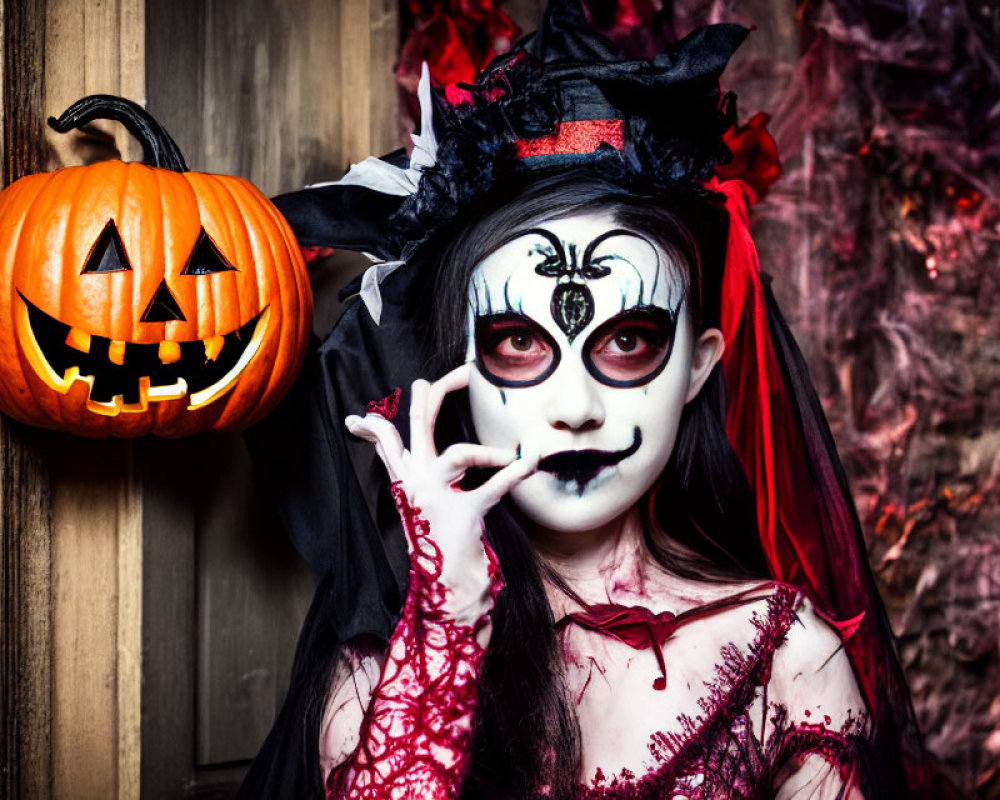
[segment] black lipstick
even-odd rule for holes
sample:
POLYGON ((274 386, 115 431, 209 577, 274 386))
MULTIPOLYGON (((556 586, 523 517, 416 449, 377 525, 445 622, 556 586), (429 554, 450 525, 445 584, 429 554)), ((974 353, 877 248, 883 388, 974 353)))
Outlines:
POLYGON ((541 459, 538 466, 539 470, 551 473, 561 482, 576 482, 578 493, 582 494, 585 486, 605 467, 612 466, 629 457, 637 451, 642 441, 640 429, 637 425, 634 429, 632 444, 627 448, 619 451, 585 450, 564 451, 552 454, 541 459))

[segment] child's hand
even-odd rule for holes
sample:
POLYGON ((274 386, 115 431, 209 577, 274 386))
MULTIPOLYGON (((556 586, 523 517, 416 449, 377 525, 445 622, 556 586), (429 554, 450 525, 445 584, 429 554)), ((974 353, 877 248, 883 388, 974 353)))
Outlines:
POLYGON ((406 449, 394 424, 378 413, 347 417, 345 422, 350 433, 373 443, 393 482, 399 482, 409 502, 430 525, 431 536, 443 554, 441 581, 451 592, 448 605, 457 622, 470 622, 481 617, 484 593, 488 591, 487 560, 481 542, 484 516, 511 488, 536 470, 538 458, 520 459, 515 451, 457 442, 438 455, 434 442, 434 424, 446 393, 467 387, 472 364, 464 364, 432 384, 420 379, 413 383, 410 410, 411 449, 406 449), (468 469, 477 467, 501 467, 499 471, 478 488, 466 492, 456 488, 468 469))

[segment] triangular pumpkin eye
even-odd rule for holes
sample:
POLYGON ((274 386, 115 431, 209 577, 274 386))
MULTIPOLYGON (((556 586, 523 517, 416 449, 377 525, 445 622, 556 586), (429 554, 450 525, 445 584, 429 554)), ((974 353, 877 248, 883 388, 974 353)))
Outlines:
POLYGON ((106 273, 132 270, 119 233, 113 220, 109 220, 103 229, 85 261, 81 274, 90 273, 106 273))
POLYGON ((210 236, 202 228, 188 261, 180 275, 204 275, 226 271, 231 271, 236 269, 222 253, 210 236))

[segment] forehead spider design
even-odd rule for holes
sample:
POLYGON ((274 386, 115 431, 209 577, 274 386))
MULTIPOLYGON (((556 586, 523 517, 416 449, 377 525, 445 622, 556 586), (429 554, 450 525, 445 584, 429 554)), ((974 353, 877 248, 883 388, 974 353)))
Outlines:
POLYGON ((589 282, 614 275, 618 276, 612 293, 621 295, 620 312, 649 305, 675 309, 687 292, 687 283, 677 258, 665 257, 662 248, 642 233, 614 226, 599 232, 593 239, 577 235, 557 219, 550 228, 538 227, 514 233, 479 263, 487 272, 476 271, 470 283, 469 298, 472 319, 499 311, 525 315, 525 300, 531 297, 534 311, 528 315, 539 321, 538 303, 544 282, 537 283, 529 290, 524 283, 527 273, 556 280, 548 304, 549 314, 570 345, 594 320, 598 308, 606 305, 605 291, 604 282, 589 287, 589 282))
POLYGON ((612 271, 604 262, 620 258, 615 254, 606 254, 594 258, 594 250, 608 238, 621 235, 636 236, 633 232, 618 228, 607 231, 591 241, 584 250, 582 258, 578 260, 577 242, 570 242, 566 248, 560 238, 550 231, 542 228, 534 228, 523 235, 535 234, 546 240, 547 244, 535 244, 530 254, 542 256, 544 260, 534 268, 538 275, 555 278, 557 282, 552 294, 550 309, 553 319, 571 343, 577 335, 589 325, 594 315, 594 299, 585 281, 606 277, 612 271))

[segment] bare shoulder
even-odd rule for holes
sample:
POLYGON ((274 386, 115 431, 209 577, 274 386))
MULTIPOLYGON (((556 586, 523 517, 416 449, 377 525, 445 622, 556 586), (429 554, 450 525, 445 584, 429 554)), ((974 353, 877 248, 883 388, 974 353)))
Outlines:
POLYGON ((790 681, 808 679, 810 675, 820 675, 845 668, 850 669, 850 663, 839 632, 828 619, 821 615, 814 604, 801 593, 796 593, 793 602, 794 619, 788 629, 784 643, 775 658, 775 669, 780 669, 790 681))
POLYGON ((794 619, 789 627, 784 641, 775 653, 769 690, 772 699, 785 707, 792 719, 798 718, 834 728, 840 728, 865 716, 866 707, 842 638, 837 628, 818 611, 814 604, 801 594, 797 594, 793 603, 794 619))

